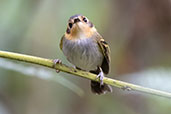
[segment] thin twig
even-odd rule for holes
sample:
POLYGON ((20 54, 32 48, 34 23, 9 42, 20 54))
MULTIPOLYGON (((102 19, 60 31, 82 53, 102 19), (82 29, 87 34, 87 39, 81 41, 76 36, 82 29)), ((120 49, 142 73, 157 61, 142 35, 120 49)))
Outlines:
MULTIPOLYGON (((83 71, 70 67, 67 66, 63 64, 58 64, 54 65, 52 59, 47 59, 33 56, 21 54, 10 52, 4 51, 0 51, 0 57, 16 60, 20 61, 24 61, 24 62, 36 64, 44 66, 55 69, 71 74, 88 79, 96 81, 99 81, 99 79, 96 79, 96 75, 88 72, 83 71)), ((128 83, 121 81, 105 77, 103 80, 104 83, 108 84, 121 89, 131 91, 131 90, 138 91, 144 93, 146 93, 151 94, 168 98, 171 98, 171 93, 166 92, 157 90, 144 87, 129 83, 128 83)))

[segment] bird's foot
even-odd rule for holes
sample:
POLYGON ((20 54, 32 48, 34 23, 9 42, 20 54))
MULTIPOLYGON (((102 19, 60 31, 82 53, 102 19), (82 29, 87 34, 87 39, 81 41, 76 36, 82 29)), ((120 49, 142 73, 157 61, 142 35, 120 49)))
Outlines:
MULTIPOLYGON (((55 66, 57 64, 62 64, 62 61, 58 59, 54 59, 53 62, 53 66, 55 66)), ((59 73, 60 71, 61 70, 57 70, 56 68, 56 72, 59 73)))
POLYGON ((100 82, 100 86, 104 85, 103 84, 104 73, 103 72, 101 68, 99 68, 100 72, 96 77, 97 78, 99 78, 100 82))

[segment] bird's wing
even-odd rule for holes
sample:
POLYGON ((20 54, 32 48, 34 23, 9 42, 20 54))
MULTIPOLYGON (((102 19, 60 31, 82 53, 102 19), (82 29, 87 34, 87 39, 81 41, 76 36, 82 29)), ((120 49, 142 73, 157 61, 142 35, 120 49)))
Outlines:
POLYGON ((104 56, 104 57, 101 67, 104 73, 107 74, 109 73, 110 65, 110 49, 107 43, 108 42, 104 42, 106 41, 98 34, 98 36, 97 41, 100 48, 104 56))
POLYGON ((63 45, 64 35, 63 35, 60 42, 60 46, 59 44, 61 51, 63 47, 63 45))

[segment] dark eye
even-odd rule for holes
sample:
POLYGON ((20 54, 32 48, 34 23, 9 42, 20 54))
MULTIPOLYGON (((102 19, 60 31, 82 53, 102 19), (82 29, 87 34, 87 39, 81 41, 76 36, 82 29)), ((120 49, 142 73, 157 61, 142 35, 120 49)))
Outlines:
POLYGON ((87 22, 87 20, 84 16, 83 21, 86 22, 87 22))
POLYGON ((68 24, 71 29, 73 24, 71 23, 70 23, 68 24))

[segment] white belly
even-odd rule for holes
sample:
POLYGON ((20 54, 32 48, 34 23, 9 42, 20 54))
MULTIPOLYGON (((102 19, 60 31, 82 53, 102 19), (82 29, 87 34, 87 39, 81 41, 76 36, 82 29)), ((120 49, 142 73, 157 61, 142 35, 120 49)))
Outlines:
POLYGON ((93 41, 94 40, 90 38, 78 40, 76 41, 71 41, 64 38, 63 42, 63 46, 62 50, 65 56, 67 57, 68 61, 75 65, 77 67, 82 69, 83 70, 84 70, 88 71, 97 69, 97 66, 101 66, 103 60, 103 56, 101 52, 100 51, 99 47, 97 43, 93 41))

